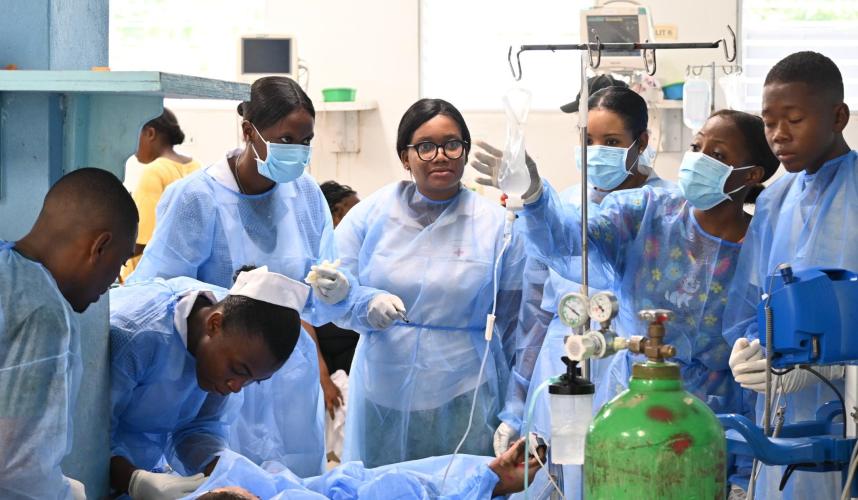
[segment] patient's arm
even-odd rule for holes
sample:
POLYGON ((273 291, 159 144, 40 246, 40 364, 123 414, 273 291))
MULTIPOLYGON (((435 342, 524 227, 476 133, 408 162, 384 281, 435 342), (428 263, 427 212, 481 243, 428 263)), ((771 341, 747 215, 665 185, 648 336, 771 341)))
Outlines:
MULTIPOLYGON (((525 443, 524 438, 518 440, 518 441, 500 456, 492 460, 487 466, 499 477, 499 481, 493 491, 493 496, 504 495, 524 490, 524 455, 525 443)), ((535 458, 531 457, 529 463, 529 476, 528 481, 531 482, 540 467, 539 462, 535 458)), ((539 452, 540 458, 544 464, 544 449, 540 448, 539 452)))

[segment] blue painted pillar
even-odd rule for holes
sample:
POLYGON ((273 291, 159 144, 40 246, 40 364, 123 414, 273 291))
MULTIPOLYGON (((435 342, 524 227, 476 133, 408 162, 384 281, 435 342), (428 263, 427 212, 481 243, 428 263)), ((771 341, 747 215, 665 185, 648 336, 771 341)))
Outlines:
MULTIPOLYGON (((41 93, 1 93, 0 98, 0 215, 0 238, 14 240, 24 235, 35 220, 43 198, 49 188, 63 173, 63 97, 55 94, 41 93)), ((108 0, 0 0, 0 67, 15 65, 19 69, 44 70, 88 70, 94 66, 108 66, 108 0)))
MULTIPOLYGON (((73 161, 66 140, 74 124, 67 126, 68 96, 63 94, 8 92, 0 94, 0 239, 15 240, 25 235, 37 217, 46 191, 64 172, 83 166, 73 161)), ((13 64, 22 70, 88 70, 94 66, 108 66, 108 0, 0 0, 0 67, 13 64)), ((63 463, 64 474, 85 482, 89 498, 103 498, 108 492, 107 476, 109 455, 108 301, 105 297, 80 317, 82 353, 84 365, 83 381, 75 410, 73 451, 63 463)))

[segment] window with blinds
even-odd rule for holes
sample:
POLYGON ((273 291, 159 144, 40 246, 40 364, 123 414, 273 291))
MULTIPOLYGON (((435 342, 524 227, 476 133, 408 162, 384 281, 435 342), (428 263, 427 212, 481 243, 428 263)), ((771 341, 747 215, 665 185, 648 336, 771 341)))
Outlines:
POLYGON ((743 97, 745 109, 756 112, 760 111, 763 82, 770 68, 782 58, 794 52, 809 50, 819 52, 831 58, 838 66, 843 76, 846 101, 853 111, 858 111, 858 0, 740 0, 742 29, 741 46, 743 77, 743 97))
MULTIPOLYGON (((533 0, 526 2, 514 0, 420 0, 420 89, 422 97, 436 97, 448 100, 464 111, 496 111, 502 109, 502 95, 515 84, 507 60, 509 46, 514 45, 513 59, 518 46, 523 44, 580 43, 580 10, 591 6, 593 1, 575 0, 533 0)), ((533 91, 532 109, 554 109, 575 99, 579 89, 579 57, 576 52, 528 52, 521 55, 523 77, 520 84, 533 91)))

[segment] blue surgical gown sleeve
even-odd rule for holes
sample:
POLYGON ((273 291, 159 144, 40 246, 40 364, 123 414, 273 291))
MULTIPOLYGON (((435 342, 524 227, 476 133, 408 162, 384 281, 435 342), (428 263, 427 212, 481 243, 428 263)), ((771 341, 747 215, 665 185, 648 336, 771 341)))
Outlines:
POLYGON ((24 318, 17 318, 15 311, 3 310, 12 305, 26 311, 26 304, 4 304, 4 294, 0 293, 0 498, 31 499, 58 499, 71 498, 69 487, 60 467, 61 460, 69 452, 71 444, 71 418, 76 390, 71 367, 77 354, 69 346, 70 319, 59 306, 46 300, 47 294, 58 295, 56 290, 50 291, 32 287, 33 283, 21 282, 16 285, 35 300, 44 301, 43 305, 33 307, 24 318))
MULTIPOLYGON (((367 232, 365 211, 370 207, 368 203, 359 203, 349 211, 334 231, 336 239, 336 244, 341 260, 341 270, 347 274, 352 287, 348 298, 349 308, 335 322, 339 327, 361 333, 365 333, 375 329, 369 323, 367 318, 369 302, 376 296, 387 292, 383 290, 362 285, 358 282, 357 277, 359 273, 359 261, 364 240, 367 232)), ((402 268, 401 272, 406 273, 410 271, 402 268)))
MULTIPOLYGON (((580 279, 580 262, 569 258, 581 255, 581 224, 578 209, 564 203, 548 182, 544 181, 543 195, 534 203, 526 206, 522 213, 528 255, 532 256, 544 262, 564 278, 571 280, 580 279)), ((625 253, 630 243, 635 240, 646 210, 650 209, 648 201, 654 196, 652 188, 646 186, 640 189, 612 193, 604 199, 598 209, 588 216, 591 265, 606 266, 620 277, 624 272, 626 257, 625 253)))
MULTIPOLYGON (((133 449, 146 448, 149 444, 145 437, 135 433, 126 433, 120 432, 119 421, 131 402, 133 391, 137 384, 142 378, 148 364, 141 360, 140 352, 136 355, 129 355, 133 350, 129 348, 121 358, 113 360, 111 364, 110 394, 111 400, 111 456, 123 457, 133 463, 134 459, 133 449)), ((111 335, 111 348, 115 356, 119 349, 116 343, 117 335, 111 335)))
POLYGON ((764 265, 764 256, 768 255, 768 244, 772 239, 772 231, 766 216, 767 208, 759 204, 757 211, 750 224, 740 253, 734 278, 731 284, 724 315, 724 338, 731 347, 738 338, 745 337, 751 339, 759 338, 759 330, 756 318, 757 306, 761 299, 765 284, 766 271, 764 265))
POLYGON ((503 255, 499 272, 497 302, 495 313, 496 318, 495 323, 496 331, 500 336, 507 367, 511 368, 515 360, 516 333, 521 322, 521 308, 523 292, 523 275, 525 271, 526 257, 524 250, 522 237, 514 230, 510 241, 503 255))
POLYGON ((175 457, 184 467, 184 475, 191 475, 201 472, 219 455, 228 447, 227 438, 229 422, 239 409, 240 405, 234 395, 222 396, 218 394, 209 394, 203 404, 194 420, 175 430, 172 434, 168 443, 168 457, 175 457))
POLYGON ((140 262, 128 280, 129 283, 147 280, 158 277, 167 279, 179 276, 198 278, 198 269, 211 255, 214 238, 216 213, 215 201, 206 191, 182 189, 187 181, 180 181, 169 185, 157 206, 156 227, 151 240, 146 246, 140 262))
POLYGON ((534 258, 527 258, 524 267, 520 316, 515 329, 513 363, 504 406, 498 417, 521 433, 525 401, 537 358, 553 314, 541 308, 545 285, 549 276, 548 266, 534 258))
MULTIPOLYGON (((338 269, 347 277, 350 285, 349 295, 335 304, 328 304, 317 298, 313 292, 308 298, 308 307, 305 311, 311 311, 310 316, 303 318, 314 325, 319 326, 327 323, 348 313, 353 303, 360 300, 371 290, 361 286, 349 266, 342 266, 338 269)), ((319 263, 325 260, 333 262, 338 258, 339 254, 331 216, 329 210, 324 210, 324 225, 321 236, 319 252, 319 263)))
MULTIPOLYGON (((143 465, 135 462, 134 456, 150 455, 160 445, 145 432, 123 432, 120 422, 128 407, 138 402, 132 400, 138 386, 146 381, 152 369, 159 367, 153 341, 147 340, 145 332, 137 336, 123 335, 121 331, 115 329, 111 335, 111 348, 113 355, 111 366, 111 456, 123 456, 136 466, 143 465)), ((209 394, 194 419, 173 431, 163 453, 181 474, 190 475, 199 472, 228 446, 226 439, 228 423, 237 412, 240 403, 232 397, 224 397, 217 394, 209 394)))

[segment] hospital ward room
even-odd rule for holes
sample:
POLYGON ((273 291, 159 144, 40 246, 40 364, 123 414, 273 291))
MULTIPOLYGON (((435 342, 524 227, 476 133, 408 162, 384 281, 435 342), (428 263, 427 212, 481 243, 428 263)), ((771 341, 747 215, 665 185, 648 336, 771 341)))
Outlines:
POLYGON ((858 500, 858 149, 858 0, 0 0, 0 500, 858 500))

